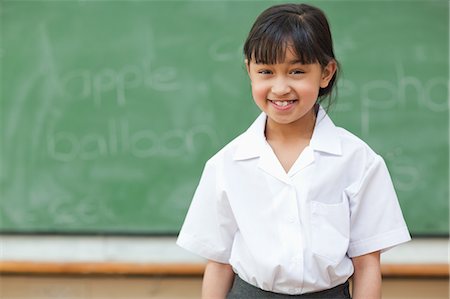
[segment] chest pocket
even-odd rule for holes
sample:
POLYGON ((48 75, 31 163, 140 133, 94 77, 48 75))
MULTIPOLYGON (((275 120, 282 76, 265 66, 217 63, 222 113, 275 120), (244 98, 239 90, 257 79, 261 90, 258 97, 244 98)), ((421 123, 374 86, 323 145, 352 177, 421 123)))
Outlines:
POLYGON ((343 202, 330 204, 316 201, 311 201, 311 242, 313 253, 322 257, 336 264, 340 262, 345 256, 348 250, 350 230, 350 221, 349 204, 346 198, 341 201, 343 202))

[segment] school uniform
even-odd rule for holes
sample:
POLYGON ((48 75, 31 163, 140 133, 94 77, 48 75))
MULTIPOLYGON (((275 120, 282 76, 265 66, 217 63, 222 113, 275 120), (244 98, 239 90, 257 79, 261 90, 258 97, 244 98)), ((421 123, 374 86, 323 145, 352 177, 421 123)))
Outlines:
POLYGON ((344 129, 335 126, 324 110, 320 108, 317 115, 314 131, 310 142, 287 173, 283 168, 266 139, 264 133, 267 116, 263 112, 248 130, 228 144, 207 162, 184 223, 177 240, 178 245, 207 259, 230 264, 241 281, 265 291, 291 295, 318 292, 346 284, 354 269, 350 258, 380 250, 385 251, 399 244, 411 240, 409 235, 388 170, 382 158, 360 139, 344 129))

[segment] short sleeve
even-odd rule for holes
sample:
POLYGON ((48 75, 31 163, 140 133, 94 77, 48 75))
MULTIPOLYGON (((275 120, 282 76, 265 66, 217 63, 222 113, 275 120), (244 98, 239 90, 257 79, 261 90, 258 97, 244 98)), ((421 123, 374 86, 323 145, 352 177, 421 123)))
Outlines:
POLYGON ((350 200, 350 219, 351 223, 350 236, 350 242, 348 252, 349 257, 354 257, 370 253, 378 250, 385 251, 395 246, 408 241, 411 239, 396 195, 392 181, 385 163, 381 157, 377 155, 372 162, 367 168, 362 178, 349 194, 350 200))
POLYGON ((225 193, 222 189, 221 175, 217 165, 210 160, 206 164, 204 169, 198 186, 196 190, 184 222, 179 234, 177 241, 177 245, 196 254, 208 259, 223 263, 229 263, 229 261, 234 235, 237 229, 234 218, 225 193))

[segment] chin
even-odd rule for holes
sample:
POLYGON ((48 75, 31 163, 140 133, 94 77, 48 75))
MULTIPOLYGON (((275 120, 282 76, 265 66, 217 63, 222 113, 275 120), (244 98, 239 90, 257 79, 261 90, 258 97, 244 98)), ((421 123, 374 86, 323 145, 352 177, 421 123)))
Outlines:
POLYGON ((289 124, 294 123, 297 119, 286 117, 271 117, 269 114, 269 117, 272 121, 276 123, 285 125, 289 124))

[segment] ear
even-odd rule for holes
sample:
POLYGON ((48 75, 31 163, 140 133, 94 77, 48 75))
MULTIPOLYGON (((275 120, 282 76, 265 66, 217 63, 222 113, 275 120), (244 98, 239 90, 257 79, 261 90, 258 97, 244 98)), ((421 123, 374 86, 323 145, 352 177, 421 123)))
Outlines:
POLYGON ((320 87, 322 88, 326 88, 334 75, 337 69, 337 64, 335 60, 331 60, 325 68, 323 68, 322 73, 322 75, 320 83, 320 87))

